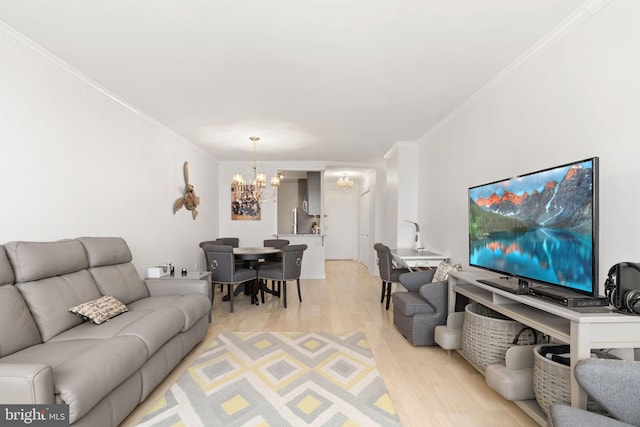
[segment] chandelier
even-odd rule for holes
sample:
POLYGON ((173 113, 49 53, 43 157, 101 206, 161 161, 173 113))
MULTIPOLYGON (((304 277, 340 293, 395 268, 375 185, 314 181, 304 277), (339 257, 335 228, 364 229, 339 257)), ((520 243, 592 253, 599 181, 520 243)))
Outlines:
MULTIPOLYGON (((250 166, 248 172, 244 174, 240 173, 233 174, 232 179, 232 189, 235 193, 235 197, 239 199, 252 200, 259 204, 263 198, 263 191, 266 187, 267 181, 267 177, 265 173, 258 171, 258 167, 256 153, 256 143, 261 138, 253 136, 249 138, 253 143, 253 162, 250 166)), ((277 189, 280 184, 280 178, 277 176, 270 178, 270 184, 273 188, 273 193, 272 197, 275 201, 277 194, 277 189)))
POLYGON ((345 175, 344 173, 342 177, 338 179, 337 183, 338 187, 345 188, 349 188, 353 187, 353 183, 346 174, 345 175))

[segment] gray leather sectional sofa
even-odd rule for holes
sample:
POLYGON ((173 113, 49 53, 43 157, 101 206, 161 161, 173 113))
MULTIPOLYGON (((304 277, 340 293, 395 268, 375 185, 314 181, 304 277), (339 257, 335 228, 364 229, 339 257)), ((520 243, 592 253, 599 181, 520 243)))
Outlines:
POLYGON ((45 404, 61 403, 69 405, 70 423, 75 426, 117 426, 206 335, 211 307, 210 286, 205 280, 141 280, 131 261, 132 255, 125 241, 115 237, 87 237, 53 242, 10 242, 0 247, 0 403, 45 404), (95 324, 69 312, 69 308, 107 295, 113 296, 126 305, 127 311, 101 324, 95 324))

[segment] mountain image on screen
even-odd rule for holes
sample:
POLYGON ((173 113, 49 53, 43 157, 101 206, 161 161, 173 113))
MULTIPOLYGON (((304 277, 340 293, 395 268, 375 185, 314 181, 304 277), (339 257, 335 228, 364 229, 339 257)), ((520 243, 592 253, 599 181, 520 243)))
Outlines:
POLYGON ((554 180, 546 182, 541 191, 534 187, 520 194, 515 194, 505 189, 500 197, 495 191, 488 197, 484 198, 480 197, 470 201, 476 219, 477 231, 480 235, 496 231, 517 230, 524 230, 531 227, 545 227, 561 229, 569 229, 576 232, 591 233, 592 203, 591 191, 592 179, 592 169, 574 165, 567 172, 560 182, 554 180), (474 204, 479 208, 473 209, 474 204))
POLYGON ((538 282, 571 288, 584 293, 591 293, 595 268, 594 239, 594 175, 593 160, 588 160, 475 187, 469 188, 469 245, 470 265, 538 282))

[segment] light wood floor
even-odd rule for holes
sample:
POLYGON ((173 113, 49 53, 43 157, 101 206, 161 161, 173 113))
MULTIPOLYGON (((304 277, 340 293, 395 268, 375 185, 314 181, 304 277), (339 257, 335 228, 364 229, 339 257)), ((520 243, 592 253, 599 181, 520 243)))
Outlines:
MULTIPOLYGON (((299 304, 293 281, 288 285, 288 308, 284 310, 281 300, 268 295, 264 305, 250 306, 248 297, 242 294, 234 300, 234 314, 229 313, 228 302, 222 302, 219 286, 216 290, 213 306, 213 322, 203 343, 226 331, 312 331, 333 333, 356 331, 365 332, 380 371, 404 427, 484 426, 488 427, 537 426, 535 422, 511 402, 507 401, 487 386, 482 376, 456 353, 449 359, 446 351, 437 347, 414 347, 394 328, 392 309, 386 311, 380 301, 380 282, 378 277, 371 276, 363 266, 354 261, 326 261, 327 280, 303 280, 301 285, 303 302, 299 304)), ((133 426, 151 406, 183 372, 205 345, 200 344, 120 426, 133 426)))

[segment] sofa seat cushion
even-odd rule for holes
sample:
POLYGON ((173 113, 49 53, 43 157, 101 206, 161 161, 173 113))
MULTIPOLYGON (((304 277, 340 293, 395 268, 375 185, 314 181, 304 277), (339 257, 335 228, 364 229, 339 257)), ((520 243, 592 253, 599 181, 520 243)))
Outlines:
POLYGON ((128 311, 98 326, 88 321, 53 338, 50 342, 72 341, 86 339, 97 339, 104 340, 119 336, 136 335, 145 345, 145 354, 147 358, 151 357, 161 346, 182 331, 185 319, 183 314, 179 309, 172 307, 166 307, 151 311, 128 311))
POLYGON ((18 363, 31 364, 42 363, 55 368, 68 359, 96 345, 100 341, 93 339, 82 339, 59 342, 49 342, 32 346, 11 354, 0 359, 0 363, 18 363))
POLYGON ((142 299, 128 305, 129 311, 140 311, 155 310, 162 307, 174 307, 179 309, 184 315, 184 323, 182 331, 188 330, 204 316, 208 316, 211 306, 210 300, 205 295, 199 294, 189 294, 187 295, 169 295, 155 296, 142 299))
POLYGON ((96 404, 142 367, 146 360, 146 349, 144 343, 136 336, 128 335, 100 341, 93 346, 71 357, 53 369, 54 381, 54 387, 57 403, 69 405, 69 412, 70 424, 90 411, 96 404))
POLYGON ((417 293, 411 292, 394 292, 392 296, 395 311, 396 310, 405 316, 411 317, 417 314, 426 313, 433 313, 435 312, 434 308, 417 293))
POLYGON ((135 312, 144 311, 148 312, 152 311, 169 306, 181 296, 177 295, 164 295, 162 296, 155 296, 144 298, 128 304, 128 308, 130 312, 135 312))
POLYGON ((138 320, 132 323, 118 333, 118 336, 136 336, 145 344, 146 352, 146 358, 150 358, 159 348, 172 338, 177 335, 182 331, 184 324, 184 315, 179 309, 172 307, 166 307, 149 313, 138 320))
POLYGON ((41 343, 40 335, 35 323, 28 309, 17 288, 12 285, 0 286, 0 357, 5 356, 33 345, 41 343))
POLYGON ((128 311, 99 325, 96 325, 90 322, 85 322, 58 335, 48 342, 54 342, 85 339, 106 339, 114 337, 122 330, 131 324, 147 315, 150 312, 136 312, 128 311))
POLYGON ((211 310, 211 302, 205 295, 199 294, 190 294, 181 296, 172 303, 171 306, 179 309, 184 315, 185 319, 185 323, 182 331, 186 331, 196 324, 202 317, 208 316, 211 310))

